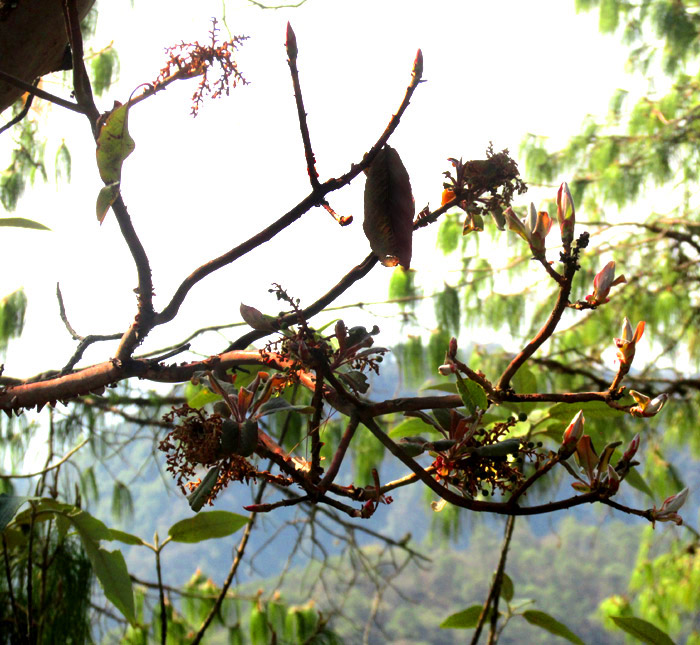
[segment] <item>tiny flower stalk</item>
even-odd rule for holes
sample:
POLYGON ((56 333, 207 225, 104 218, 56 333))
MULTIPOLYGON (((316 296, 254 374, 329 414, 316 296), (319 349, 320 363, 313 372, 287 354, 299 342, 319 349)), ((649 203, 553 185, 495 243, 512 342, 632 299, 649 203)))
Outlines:
POLYGON ((626 283, 626 279, 624 275, 615 277, 615 262, 611 261, 602 268, 594 278, 594 292, 585 297, 586 301, 592 306, 598 306, 606 303, 610 300, 608 296, 612 287, 622 283, 626 283))
POLYGON ((574 240, 574 227, 576 223, 576 213, 574 207, 574 201, 569 190, 569 186, 565 181, 559 188, 557 195, 557 219, 561 233, 561 241, 564 246, 564 250, 568 252, 571 248, 571 244, 574 240))
POLYGON ((534 204, 530 203, 529 217, 521 221, 510 207, 504 213, 508 228, 526 241, 529 245, 535 257, 540 258, 544 257, 545 253, 545 239, 550 231, 553 224, 553 220, 546 211, 537 211, 534 204))
POLYGON ((629 411, 632 416, 646 418, 655 416, 663 407, 668 397, 668 393, 663 393, 652 400, 651 398, 634 390, 630 390, 630 394, 635 400, 638 405, 631 407, 629 411))

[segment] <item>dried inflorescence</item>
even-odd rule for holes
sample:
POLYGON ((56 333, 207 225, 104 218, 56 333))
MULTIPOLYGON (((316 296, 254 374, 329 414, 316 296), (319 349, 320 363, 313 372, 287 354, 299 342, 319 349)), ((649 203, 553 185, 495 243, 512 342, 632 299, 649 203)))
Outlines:
MULTIPOLYGON (((507 421, 498 423, 488 429, 480 428, 473 432, 467 430, 464 439, 458 439, 456 444, 437 456, 433 464, 437 477, 446 483, 457 488, 464 494, 473 498, 479 495, 494 495, 498 490, 502 494, 513 491, 524 481, 523 464, 526 459, 538 465, 545 458, 535 450, 542 445, 517 438, 503 439, 518 421, 513 417, 507 421)), ((464 418, 453 410, 454 428, 465 429, 464 418)))
POLYGON ((217 491, 224 487, 231 480, 240 481, 251 478, 256 471, 243 457, 236 455, 223 456, 221 449, 222 417, 218 414, 208 415, 206 410, 194 409, 186 404, 180 407, 175 407, 163 417, 165 421, 171 423, 178 423, 159 444, 159 449, 166 453, 166 468, 175 478, 178 485, 185 494, 200 485, 196 473, 197 468, 217 465, 221 466, 219 478, 223 485, 218 486, 217 491))
POLYGON ((192 98, 191 114, 196 117, 205 95, 209 95, 214 99, 229 94, 231 88, 235 88, 238 83, 248 84, 238 69, 237 63, 233 58, 233 52, 249 37, 245 36, 233 36, 231 40, 219 44, 217 38, 219 30, 216 19, 212 19, 211 42, 207 45, 202 45, 197 41, 190 43, 183 42, 165 49, 169 58, 153 85, 155 91, 174 78, 186 78, 201 76, 200 82, 192 98), (221 73, 216 80, 211 80, 210 73, 216 62, 221 73))
POLYGON ((483 230, 483 216, 491 213, 499 229, 503 229, 505 224, 503 212, 511 203, 514 195, 526 192, 527 186, 520 177, 516 162, 510 157, 507 149, 495 154, 490 144, 486 152, 487 158, 483 160, 473 160, 465 162, 452 158, 448 159, 454 168, 454 175, 449 170, 443 173, 447 180, 444 184, 443 204, 458 196, 460 206, 467 214, 463 232, 483 230))

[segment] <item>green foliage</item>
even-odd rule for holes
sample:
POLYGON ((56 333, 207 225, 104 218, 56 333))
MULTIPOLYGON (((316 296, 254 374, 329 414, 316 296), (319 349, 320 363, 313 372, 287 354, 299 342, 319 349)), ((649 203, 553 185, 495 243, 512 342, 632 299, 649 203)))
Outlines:
POLYGON ((38 139, 37 134, 38 127, 35 122, 24 119, 14 127, 15 139, 15 147, 11 155, 11 161, 7 168, 0 173, 0 202, 6 211, 13 211, 24 191, 28 182, 33 185, 38 172, 45 182, 47 176, 44 163, 45 142, 38 139))
POLYGON ((402 309, 410 307, 410 300, 416 297, 417 293, 414 281, 415 279, 415 270, 405 269, 401 266, 397 266, 393 271, 389 285, 389 291, 388 296, 390 300, 396 300, 403 301, 399 303, 402 309))
POLYGON ((449 214, 444 216, 438 230, 437 239, 437 248, 447 255, 456 251, 462 238, 462 225, 457 215, 449 214))
POLYGON ((111 45, 93 56, 91 63, 91 67, 92 87, 95 94, 100 96, 115 82, 119 72, 119 59, 116 51, 111 45))
POLYGON ((72 157, 64 139, 56 151, 55 166, 55 174, 56 182, 63 181, 70 182, 71 178, 72 164, 72 157))
POLYGON ((187 543, 195 543, 203 540, 228 536, 237 531, 249 522, 249 518, 225 511, 205 511, 194 516, 178 522, 170 527, 168 534, 173 541, 187 543))
POLYGON ((435 300, 435 311, 438 325, 440 329, 448 332, 453 335, 458 335, 460 327, 460 298, 457 289, 445 283, 445 289, 438 294, 435 300))
POLYGON ((4 352, 7 348, 9 340, 17 337, 21 334, 23 329, 27 302, 26 296, 23 289, 18 289, 0 300, 0 351, 4 352))

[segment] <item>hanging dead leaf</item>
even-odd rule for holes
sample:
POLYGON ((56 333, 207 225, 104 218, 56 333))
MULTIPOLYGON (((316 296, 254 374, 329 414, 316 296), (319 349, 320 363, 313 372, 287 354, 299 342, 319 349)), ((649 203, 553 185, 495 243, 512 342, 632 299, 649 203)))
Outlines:
POLYGON ((372 249, 384 266, 394 266, 399 264, 407 270, 411 266, 413 221, 415 210, 409 176, 397 152, 387 145, 380 151, 367 171, 367 177, 364 194, 364 220, 363 229, 372 249))

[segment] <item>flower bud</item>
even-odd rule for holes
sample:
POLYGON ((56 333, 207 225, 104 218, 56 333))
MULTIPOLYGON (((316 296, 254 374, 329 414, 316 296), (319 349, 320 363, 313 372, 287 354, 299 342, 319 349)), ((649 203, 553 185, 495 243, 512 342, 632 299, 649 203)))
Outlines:
POLYGON ((669 497, 663 502, 662 507, 657 511, 655 506, 651 511, 652 521, 660 521, 662 522, 671 521, 680 526, 683 522, 681 516, 676 513, 684 504, 687 499, 689 490, 687 487, 675 495, 669 497))
POLYGON ((572 447, 572 452, 579 440, 583 434, 585 418, 582 411, 579 411, 572 420, 568 427, 566 429, 563 435, 562 447, 572 447))
POLYGON ((593 294, 589 294, 585 298, 590 304, 595 306, 603 304, 609 301, 608 295, 612 287, 627 281, 624 275, 615 278, 615 262, 611 261, 602 268, 594 278, 594 290, 593 294))
POLYGON ((565 248, 569 248, 574 238, 575 216, 575 212, 573 200, 567 183, 563 182, 560 187, 557 194, 557 219, 560 227, 562 242, 565 248))

